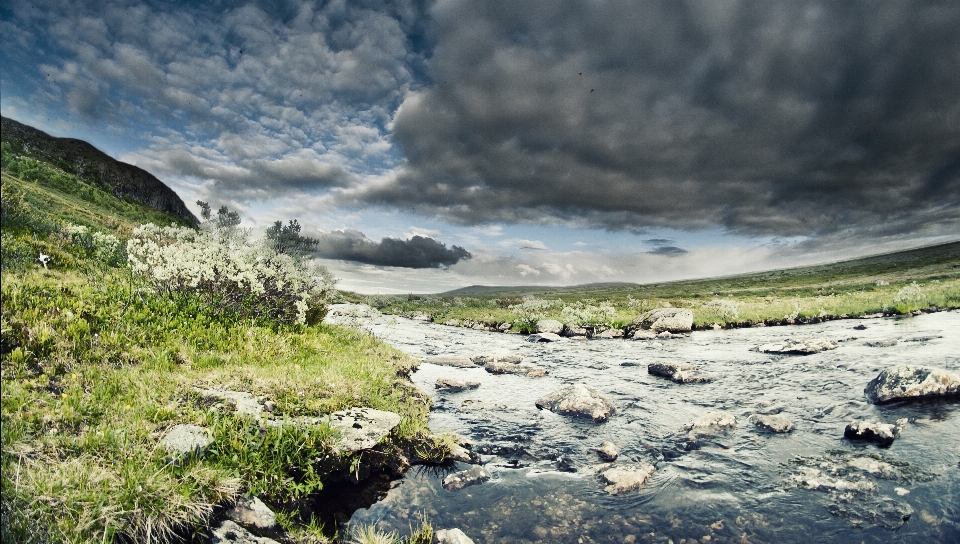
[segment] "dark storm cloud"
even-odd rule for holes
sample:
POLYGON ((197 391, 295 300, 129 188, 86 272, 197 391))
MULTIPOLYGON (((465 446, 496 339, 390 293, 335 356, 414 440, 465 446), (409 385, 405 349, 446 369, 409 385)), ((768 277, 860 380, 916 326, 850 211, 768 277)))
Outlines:
POLYGON ((640 231, 651 226, 693 229, 720 226, 744 234, 811 235, 882 226, 900 232, 945 215, 954 222, 960 210, 960 2, 691 1, 599 2, 550 1, 518 3, 472 0, 435 3, 428 35, 435 48, 428 65, 434 85, 409 95, 394 117, 393 140, 406 158, 394 182, 341 193, 344 201, 409 206, 462 223, 556 220, 640 231))
POLYGON ((317 249, 320 257, 331 259, 339 259, 381 266, 413 268, 431 268, 448 267, 462 260, 471 259, 471 254, 462 247, 454 246, 448 249, 446 245, 431 238, 416 235, 406 240, 385 237, 378 243, 367 238, 362 232, 350 229, 325 233, 319 237, 320 243, 317 249))
POLYGON ((660 246, 653 250, 647 252, 647 253, 656 255, 667 256, 679 256, 688 253, 688 251, 676 246, 660 246))

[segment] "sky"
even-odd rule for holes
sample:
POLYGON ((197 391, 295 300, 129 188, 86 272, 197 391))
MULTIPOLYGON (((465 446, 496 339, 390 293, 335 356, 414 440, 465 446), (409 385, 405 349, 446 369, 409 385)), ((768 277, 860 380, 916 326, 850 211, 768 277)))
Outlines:
POLYGON ((231 2, 4 0, 0 8, 0 112, 55 136, 85 139, 115 158, 144 168, 172 187, 198 215, 197 199, 238 210, 249 228, 262 229, 277 220, 297 219, 320 244, 319 258, 340 280, 339 287, 364 293, 440 292, 469 285, 569 285, 602 282, 661 282, 823 262, 959 239, 960 229, 960 2, 946 1, 533 1, 453 0, 231 2))

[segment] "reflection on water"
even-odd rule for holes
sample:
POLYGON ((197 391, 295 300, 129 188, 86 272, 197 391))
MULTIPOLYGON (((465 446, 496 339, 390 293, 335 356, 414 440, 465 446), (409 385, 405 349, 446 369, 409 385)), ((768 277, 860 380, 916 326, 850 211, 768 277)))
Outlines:
POLYGON ((378 503, 354 513, 353 522, 378 523, 381 528, 406 532, 418 513, 424 511, 438 528, 459 527, 477 543, 544 542, 855 542, 960 542, 960 409, 955 401, 870 405, 863 396, 863 387, 883 368, 908 363, 960 371, 960 312, 948 312, 903 319, 844 320, 813 325, 696 332, 686 337, 646 341, 600 340, 534 344, 517 335, 491 333, 384 318, 367 325, 376 335, 413 356, 515 353, 550 372, 545 378, 488 374, 481 368, 460 368, 423 364, 412 379, 435 400, 430 424, 434 431, 453 431, 471 439, 494 478, 486 483, 451 492, 441 488, 442 472, 413 470, 378 503), (538 397, 578 381, 600 389, 615 403, 618 412, 605 423, 595 424, 539 410, 533 404, 538 397), (594 473, 600 461, 594 449, 607 439, 621 450, 617 464, 640 462, 656 465, 657 473, 643 489, 618 495, 607 495, 594 473), (908 417, 910 424, 889 449, 844 440, 843 427, 853 419, 891 422, 908 417), (840 342, 838 349, 807 356, 773 356, 750 350, 759 344, 804 336, 823 336, 840 342), (715 409, 729 412, 738 419, 734 430, 702 439, 695 448, 684 447, 682 425, 715 409), (681 385, 646 373, 647 363, 658 362, 691 362, 714 379, 709 383, 681 385), (760 432, 747 419, 757 413, 787 416, 795 425, 793 433, 778 435, 760 432), (436 393, 432 384, 441 377, 480 381, 479 389, 456 393, 436 393))

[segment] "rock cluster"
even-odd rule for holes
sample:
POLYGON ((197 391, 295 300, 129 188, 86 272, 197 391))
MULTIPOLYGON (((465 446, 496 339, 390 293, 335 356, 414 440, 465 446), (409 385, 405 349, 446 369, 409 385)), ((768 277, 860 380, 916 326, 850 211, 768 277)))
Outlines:
POLYGON ((601 481, 606 484, 605 491, 611 494, 617 494, 641 488, 652 476, 656 469, 651 465, 642 464, 640 465, 614 466, 599 473, 601 481))
POLYGON ((813 354, 828 350, 836 349, 838 346, 837 342, 829 339, 819 338, 806 338, 802 339, 790 339, 779 342, 765 344, 757 347, 756 350, 763 353, 795 355, 806 355, 813 354))
POLYGON ((693 314, 689 309, 673 308, 658 308, 643 313, 626 326, 625 331, 628 335, 638 330, 649 330, 656 334, 665 331, 673 333, 686 333, 692 331, 693 321, 693 314))
POLYGON ((588 418, 595 422, 603 422, 616 412, 613 403, 595 388, 582 384, 577 384, 539 398, 535 403, 538 408, 549 410, 553 412, 571 416, 588 418))
POLYGON ((480 484, 491 479, 492 475, 484 466, 475 466, 467 470, 454 473, 445 477, 442 482, 442 487, 449 491, 458 490, 468 486, 480 484))

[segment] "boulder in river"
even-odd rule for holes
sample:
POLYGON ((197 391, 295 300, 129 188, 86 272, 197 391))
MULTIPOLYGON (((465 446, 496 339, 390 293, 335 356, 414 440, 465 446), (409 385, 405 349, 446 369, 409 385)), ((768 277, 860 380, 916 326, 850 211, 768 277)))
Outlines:
POLYGON ((691 310, 679 308, 658 308, 646 312, 634 319, 625 329, 626 333, 631 333, 639 329, 648 330, 657 333, 667 331, 673 333, 685 333, 691 331, 694 317, 691 310))
POLYGON ((627 337, 636 340, 644 340, 655 339, 658 334, 650 330, 638 329, 630 333, 626 334, 627 337))
POLYGON ((598 455, 603 462, 613 462, 619 457, 619 453, 615 445, 611 442, 605 440, 596 450, 598 455))
POLYGON ((856 420, 847 425, 844 430, 844 437, 851 440, 857 440, 873 442, 877 443, 881 447, 889 447, 899 435, 907 422, 907 418, 902 418, 895 424, 887 424, 856 420))
POLYGON ((433 544, 474 544, 474 541, 467 536, 463 531, 458 528, 446 529, 436 531, 434 534, 433 544))
POLYGON ((524 358, 520 355, 509 353, 504 354, 486 355, 476 355, 469 358, 476 365, 484 365, 491 362, 515 363, 520 363, 524 358))
POLYGON ((838 346, 837 342, 829 339, 812 337, 801 339, 789 339, 779 342, 765 344, 757 347, 756 350, 763 353, 797 355, 806 355, 813 354, 828 350, 836 349, 838 346))
POLYGON ((624 332, 622 329, 614 328, 610 328, 595 334, 594 333, 593 338, 598 339, 605 339, 624 338, 624 332))
POLYGON ((547 333, 559 335, 564 329, 564 325, 560 321, 549 319, 544 320, 538 320, 536 327, 536 333, 547 333))
POLYGON ((611 494, 616 494, 632 490, 639 489, 650 479, 655 471, 655 468, 651 465, 642 464, 636 465, 614 466, 602 471, 599 475, 601 480, 606 484, 605 491, 611 494))
POLYGON ((449 491, 459 490, 465 487, 482 483, 491 479, 492 475, 484 466, 475 466, 467 470, 454 473, 445 477, 442 482, 442 487, 449 491))
POLYGON ((532 365, 501 362, 490 362, 483 366, 486 371, 492 374, 515 374, 530 377, 541 377, 548 374, 547 370, 532 365))
POLYGON ((435 384, 437 390, 449 392, 459 392, 472 389, 476 389, 480 386, 480 382, 452 379, 454 378, 438 378, 435 384))
POLYGON ((871 403, 880 404, 900 400, 940 397, 960 396, 960 375, 941 369, 929 367, 905 365, 884 370, 875 378, 869 382, 864 390, 865 395, 871 403))
POLYGON ((559 334, 553 333, 542 333, 532 334, 527 337, 527 341, 532 342, 554 342, 564 340, 559 334))
POLYGON ((648 373, 654 375, 665 377, 677 383, 702 383, 709 382, 711 378, 699 374, 699 368, 695 365, 688 363, 652 363, 648 365, 648 373))
POLYGON ((768 432, 777 433, 788 433, 792 431, 794 426, 791 420, 785 417, 774 415, 754 414, 750 419, 756 427, 768 432))
POLYGON ((461 368, 475 368, 476 366, 468 357, 447 355, 439 355, 435 356, 422 357, 422 362, 427 363, 444 366, 451 366, 461 368))
POLYGON ((597 389, 583 384, 576 384, 539 398, 536 402, 536 406, 541 409, 546 409, 556 413, 578 417, 590 418, 593 422, 603 422, 616 411, 612 402, 597 389))

